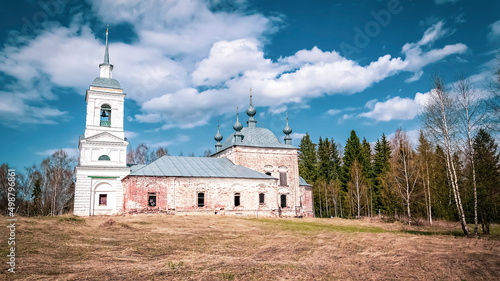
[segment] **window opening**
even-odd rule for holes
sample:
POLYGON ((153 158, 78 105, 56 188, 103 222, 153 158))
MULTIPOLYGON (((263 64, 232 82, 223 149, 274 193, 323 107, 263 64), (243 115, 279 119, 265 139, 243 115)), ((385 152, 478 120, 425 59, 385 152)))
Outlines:
POLYGON ((204 197, 204 193, 200 192, 199 194, 198 192, 198 207, 204 207, 205 203, 204 197))
POLYGON ((107 194, 100 194, 99 197, 99 206, 107 206, 107 194))
POLYGON ((111 108, 109 105, 105 104, 101 106, 100 119, 100 126, 110 127, 111 125, 111 108))
POLYGON ((286 208, 287 206, 286 200, 286 196, 287 195, 283 194, 279 197, 281 197, 281 208, 286 208))
POLYGON ((264 204, 265 202, 265 195, 264 193, 260 193, 259 196, 259 204, 264 204))
POLYGON ((235 193, 234 199, 234 203, 235 207, 238 206, 242 205, 240 203, 240 193, 235 193))
POLYGON ((157 204, 157 197, 156 193, 149 193, 148 196, 148 206, 153 207, 155 207, 157 204))
POLYGON ((110 157, 107 155, 102 155, 97 159, 100 161, 110 161, 110 157))

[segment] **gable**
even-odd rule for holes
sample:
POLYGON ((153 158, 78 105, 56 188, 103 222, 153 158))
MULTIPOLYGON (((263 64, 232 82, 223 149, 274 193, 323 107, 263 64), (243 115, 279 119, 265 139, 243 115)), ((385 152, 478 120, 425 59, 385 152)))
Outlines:
POLYGON ((84 139, 84 140, 94 142, 124 142, 126 141, 110 133, 106 132, 103 132, 98 134, 84 139))

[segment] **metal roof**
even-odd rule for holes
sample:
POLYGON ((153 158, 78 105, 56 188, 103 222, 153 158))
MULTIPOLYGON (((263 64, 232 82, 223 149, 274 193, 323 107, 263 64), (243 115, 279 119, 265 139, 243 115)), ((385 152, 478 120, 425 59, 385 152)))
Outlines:
POLYGON ((197 157, 163 156, 157 160, 139 169, 137 169, 130 174, 132 176, 160 176, 183 177, 201 177, 224 178, 236 178, 259 179, 275 179, 275 178, 242 166, 233 164, 230 160, 223 158, 197 157))
POLYGON ((261 127, 257 128, 244 127, 241 131, 243 136, 241 142, 236 143, 234 137, 234 133, 229 136, 225 141, 222 146, 221 151, 231 146, 235 145, 250 146, 257 147, 280 148, 295 148, 294 146, 282 144, 274 134, 270 130, 261 127))
POLYGON ((299 176, 299 186, 313 186, 309 184, 303 179, 303 178, 299 176))
POLYGON ((110 78, 96 77, 98 78, 95 78, 91 86, 102 87, 110 88, 121 89, 121 87, 119 83, 116 79, 110 78))

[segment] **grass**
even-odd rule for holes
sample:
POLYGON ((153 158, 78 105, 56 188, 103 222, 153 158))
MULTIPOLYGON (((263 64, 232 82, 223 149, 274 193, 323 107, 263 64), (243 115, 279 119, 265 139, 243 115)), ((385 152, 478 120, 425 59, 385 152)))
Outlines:
MULTIPOLYGON (((498 225, 492 226, 493 235, 470 239, 460 236, 460 224, 445 222, 437 222, 432 226, 418 227, 367 219, 359 220, 323 219, 248 218, 225 216, 183 216, 147 215, 83 218, 65 215, 58 217, 19 218, 16 230, 16 255, 18 259, 16 279, 31 280, 49 279, 54 280, 320 280, 343 279, 357 280, 402 279, 437 279, 496 280, 500 274, 500 242, 497 235, 498 225)), ((6 237, 8 229, 0 228, 0 236, 6 237)), ((0 253, 4 256, 7 247, 1 247, 0 253)), ((3 272, 6 278, 13 277, 3 272)))

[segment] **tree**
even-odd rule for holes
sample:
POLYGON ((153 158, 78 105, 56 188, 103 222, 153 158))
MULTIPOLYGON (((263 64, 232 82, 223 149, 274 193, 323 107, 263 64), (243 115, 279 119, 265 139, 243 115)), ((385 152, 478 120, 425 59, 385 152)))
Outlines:
POLYGON ((299 145, 298 156, 298 162, 300 176, 307 182, 311 182, 311 183, 315 182, 317 177, 316 168, 317 159, 316 152, 316 145, 311 141, 310 137, 307 132, 306 134, 301 140, 299 145))
POLYGON ((376 141, 374 148, 373 177, 374 208, 380 210, 388 207, 389 205, 384 202, 382 194, 385 194, 384 190, 387 186, 387 182, 386 177, 390 167, 391 152, 390 145, 384 133, 381 138, 381 139, 376 141))
POLYGON ((442 80, 437 74, 433 82, 434 89, 430 91, 429 99, 426 105, 423 117, 425 128, 434 139, 443 145, 446 163, 447 172, 451 185, 460 222, 464 232, 467 237, 470 233, 467 225, 461 199, 456 166, 453 161, 454 147, 456 147, 456 141, 454 138, 457 132, 456 119, 456 108, 454 105, 449 93, 446 89, 442 80))
POLYGON ((212 149, 208 149, 204 151, 203 157, 209 157, 214 153, 210 150, 212 149))
POLYGON ((427 219, 428 223, 432 225, 432 202, 431 198, 430 177, 429 168, 431 149, 431 145, 425 137, 422 131, 420 131, 419 142, 417 149, 420 168, 419 167, 420 172, 420 176, 422 180, 422 184, 425 201, 426 207, 427 219))
POLYGON ((395 191, 395 193, 399 195, 406 206, 406 210, 408 219, 408 224, 412 224, 411 207, 414 192, 418 178, 418 167, 414 152, 406 132, 399 129, 397 129, 394 137, 391 141, 392 151, 391 159, 392 157, 391 168, 391 186, 395 191))
POLYGON ((365 180, 367 187, 366 191, 367 193, 365 198, 367 201, 367 207, 366 211, 368 216, 372 216, 373 210, 373 191, 372 189, 374 177, 372 162, 372 155, 371 146, 369 142, 363 137, 362 148, 360 158, 360 162, 363 169, 363 175, 365 176, 365 180))
POLYGON ((490 224, 493 222, 500 222, 500 212, 499 208, 500 198, 500 154, 497 145, 491 135, 483 129, 480 129, 474 140, 474 156, 477 172, 477 188, 478 204, 477 208, 482 228, 484 234, 488 234, 490 231, 490 224))
POLYGON ((351 166, 350 175, 350 179, 348 183, 348 193, 351 204, 351 209, 357 213, 357 218, 361 218, 361 211, 363 207, 363 200, 366 195, 366 183, 365 178, 363 175, 362 167, 356 159, 351 166))
POLYGON ((460 118, 462 125, 462 133, 464 136, 465 141, 464 150, 466 158, 470 163, 471 170, 474 201, 474 219, 475 225, 474 230, 474 234, 477 235, 478 226, 477 205, 477 188, 474 155, 473 139, 472 137, 482 125, 486 117, 484 109, 485 107, 478 94, 473 88, 469 80, 462 78, 456 84, 456 91, 458 95, 458 99, 461 113, 460 118))

